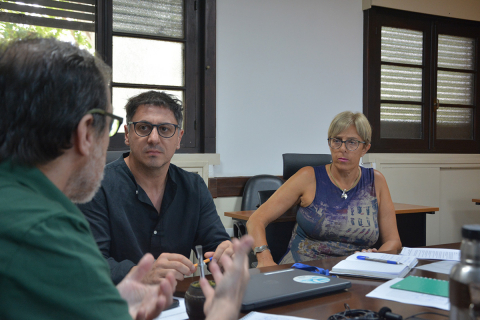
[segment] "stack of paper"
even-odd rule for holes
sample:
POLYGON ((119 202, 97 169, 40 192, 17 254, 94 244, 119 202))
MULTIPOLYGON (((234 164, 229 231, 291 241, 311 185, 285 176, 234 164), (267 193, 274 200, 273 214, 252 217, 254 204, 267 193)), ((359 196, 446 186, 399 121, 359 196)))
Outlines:
POLYGON ((366 295, 366 297, 382 299, 400 302, 403 303, 438 308, 444 310, 449 310, 450 308, 449 298, 445 297, 427 294, 413 292, 395 289, 392 289, 391 286, 398 282, 404 280, 401 278, 390 280, 383 284, 379 286, 373 291, 366 295))
POLYGON ((385 279, 403 278, 418 262, 418 261, 415 257, 380 253, 367 253, 363 252, 361 253, 357 253, 350 256, 333 267, 331 273, 336 274, 385 279), (398 262, 401 264, 392 264, 374 261, 361 260, 357 258, 359 256, 365 256, 372 259, 388 260, 398 262))
POLYGON ((408 256, 414 256, 418 259, 424 259, 443 260, 460 261, 460 256, 461 252, 457 249, 450 249, 428 248, 415 248, 403 247, 403 248, 400 254, 408 256))

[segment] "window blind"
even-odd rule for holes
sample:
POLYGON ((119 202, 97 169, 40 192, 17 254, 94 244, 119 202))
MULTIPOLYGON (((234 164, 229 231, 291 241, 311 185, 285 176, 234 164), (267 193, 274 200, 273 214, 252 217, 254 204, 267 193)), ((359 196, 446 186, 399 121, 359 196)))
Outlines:
MULTIPOLYGON (((382 27, 381 34, 381 106, 380 117, 385 129, 389 127, 385 122, 404 123, 406 128, 408 123, 421 122, 422 94, 423 33, 418 31, 388 27, 382 27), (384 101, 419 102, 418 106, 405 104, 385 103, 384 101), (404 64, 407 66, 391 65, 387 63, 404 64)), ((437 98, 441 105, 454 105, 467 106, 473 104, 473 90, 474 76, 471 72, 474 68, 474 39, 465 38, 446 35, 438 35, 438 67, 444 69, 452 69, 452 71, 437 70, 437 98), (458 71, 459 69, 467 72, 458 71)), ((456 125, 460 123, 468 124, 472 123, 472 112, 469 108, 451 107, 447 108, 440 108, 437 113, 437 123, 456 125)))
POLYGON ((137 34, 180 38, 184 37, 184 0, 113 0, 113 31, 137 34))
POLYGON ((91 32, 95 32, 95 0, 55 1, 57 0, 34 0, 8 1, 2 0, 0 3, 0 21, 13 23, 35 25, 54 28, 58 28, 76 30, 91 32))

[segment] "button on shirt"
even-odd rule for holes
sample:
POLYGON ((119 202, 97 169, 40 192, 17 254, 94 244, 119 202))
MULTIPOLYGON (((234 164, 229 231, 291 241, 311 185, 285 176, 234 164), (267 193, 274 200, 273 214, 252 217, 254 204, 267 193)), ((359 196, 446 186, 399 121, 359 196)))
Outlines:
POLYGON ((123 159, 130 153, 125 153, 122 157, 106 166, 101 187, 91 202, 79 206, 89 222, 96 241, 102 253, 107 260, 110 267, 112 279, 116 285, 134 267, 145 253, 150 253, 156 258, 164 252, 181 254, 189 258, 191 250, 197 245, 203 245, 203 252, 214 251, 221 242, 230 239, 218 215, 211 195, 204 181, 198 174, 188 172, 170 163, 167 181, 159 214, 145 192, 137 182, 123 159))

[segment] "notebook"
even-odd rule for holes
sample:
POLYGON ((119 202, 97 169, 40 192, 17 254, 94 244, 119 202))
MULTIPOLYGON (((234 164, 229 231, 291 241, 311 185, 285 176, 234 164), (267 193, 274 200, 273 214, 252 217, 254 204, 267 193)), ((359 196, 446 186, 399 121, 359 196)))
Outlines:
POLYGON ((320 275, 306 271, 292 268, 278 271, 252 275, 247 286, 241 309, 243 312, 249 311, 279 303, 291 301, 303 298, 307 298, 342 290, 351 287, 351 283, 346 280, 333 277, 320 275))
POLYGON ((341 261, 333 267, 330 273, 334 274, 355 276, 384 279, 402 278, 419 262, 415 257, 389 254, 379 253, 370 253, 362 252, 360 253, 356 253, 341 261), (373 261, 359 260, 356 256, 366 256, 374 259, 391 260, 399 262, 402 264, 391 264, 373 261))
POLYGON ((440 296, 447 297, 449 296, 449 282, 445 280, 434 279, 414 276, 410 276, 392 285, 391 288, 422 293, 440 296))

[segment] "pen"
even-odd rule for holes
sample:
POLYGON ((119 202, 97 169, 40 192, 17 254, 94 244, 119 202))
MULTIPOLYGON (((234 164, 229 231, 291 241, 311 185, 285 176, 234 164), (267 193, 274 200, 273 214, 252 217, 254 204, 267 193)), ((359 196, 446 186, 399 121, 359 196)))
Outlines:
POLYGON ((197 258, 199 261, 200 276, 201 278, 205 278, 205 273, 204 269, 205 263, 203 260, 200 259, 203 257, 203 247, 200 245, 195 246, 195 247, 197 254, 197 258))
MULTIPOLYGON (((207 263, 211 261, 213 257, 209 257, 211 258, 208 258, 202 261, 204 261, 204 263, 207 263)), ((198 263, 194 264, 195 267, 199 266, 198 265, 198 263)))
POLYGON ((379 262, 383 263, 394 264, 402 264, 399 262, 391 260, 387 260, 381 259, 370 258, 366 256, 357 256, 357 259, 364 260, 379 262))

